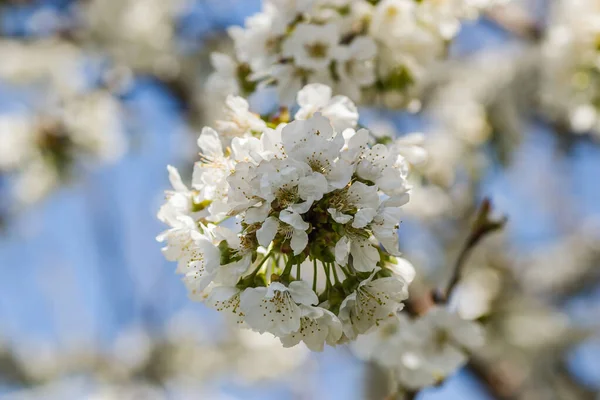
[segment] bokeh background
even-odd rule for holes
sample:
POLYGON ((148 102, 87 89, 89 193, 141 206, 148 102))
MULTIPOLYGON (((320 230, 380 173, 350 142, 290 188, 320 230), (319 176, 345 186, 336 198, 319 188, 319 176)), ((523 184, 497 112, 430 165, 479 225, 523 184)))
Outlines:
MULTIPOLYGON (((165 261, 155 238, 164 228, 155 216, 168 186, 167 163, 189 170, 196 154, 195 139, 202 125, 213 123, 214 101, 201 90, 210 70, 210 51, 230 48, 225 29, 260 10, 260 0, 4 0, 0 4, 0 157, 9 158, 19 144, 8 138, 22 132, 6 122, 16 114, 29 122, 54 113, 67 99, 82 99, 91 92, 110 97, 109 105, 91 102, 90 108, 99 112, 72 111, 92 134, 118 134, 125 142, 112 142, 96 158, 84 152, 71 172, 45 191, 43 173, 34 169, 24 181, 13 171, 0 174, 0 399, 378 399, 385 384, 385 373, 358 360, 346 346, 311 355, 301 348, 283 350, 276 340, 229 329, 215 312, 188 300, 173 264, 165 261)), ((450 50, 451 61, 435 73, 420 114, 371 108, 362 110, 363 125, 401 135, 422 130, 431 141, 428 149, 438 164, 425 171, 401 226, 402 249, 421 274, 417 286, 437 287, 446 280, 478 203, 489 196, 497 213, 510 219, 504 231, 487 239, 471 257, 461 291, 460 311, 485 323, 489 343, 464 369, 437 388, 428 389, 417 397, 423 400, 482 399, 596 399, 600 386, 600 137, 592 132, 574 133, 557 119, 536 113, 530 99, 540 76, 540 60, 531 39, 506 26, 506 21, 528 21, 542 28, 548 27, 552 1, 520 1, 520 14, 503 16, 501 21, 489 15, 466 24, 450 50)), ((266 102, 269 92, 254 98, 256 105, 266 102)))

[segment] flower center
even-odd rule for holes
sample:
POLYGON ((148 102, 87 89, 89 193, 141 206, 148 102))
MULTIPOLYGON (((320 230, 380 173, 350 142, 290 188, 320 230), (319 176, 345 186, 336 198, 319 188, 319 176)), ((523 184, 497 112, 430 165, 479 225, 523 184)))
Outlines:
POLYGON ((329 46, 326 44, 319 42, 318 42, 310 44, 306 44, 305 47, 307 53, 310 57, 320 59, 325 58, 327 55, 328 50, 329 46))
POLYGON ((448 332, 445 330, 438 330, 434 335, 434 342, 435 346, 439 349, 441 349, 450 341, 450 337, 448 332))
POLYGON ((291 186, 287 185, 280 188, 277 192, 276 197, 280 205, 284 208, 296 203, 300 198, 298 192, 298 186, 291 186))
POLYGON ((399 13, 399 11, 397 7, 393 6, 388 6, 385 12, 386 17, 388 18, 392 18, 398 15, 399 13))
POLYGON ((347 213, 353 211, 354 207, 352 203, 348 197, 348 188, 343 189, 338 191, 329 199, 329 207, 334 208, 339 211, 343 213, 347 213))
POLYGON ((279 227, 278 232, 286 239, 284 240, 289 240, 293 236, 294 228, 291 226, 287 224, 281 223, 279 227))
POLYGON ((397 325, 392 323, 385 325, 380 330, 382 336, 386 338, 394 336, 398 331, 399 330, 397 325))
POLYGON ((313 157, 308 162, 309 165, 314 172, 317 172, 322 174, 325 175, 329 170, 330 165, 328 161, 324 161, 313 157))

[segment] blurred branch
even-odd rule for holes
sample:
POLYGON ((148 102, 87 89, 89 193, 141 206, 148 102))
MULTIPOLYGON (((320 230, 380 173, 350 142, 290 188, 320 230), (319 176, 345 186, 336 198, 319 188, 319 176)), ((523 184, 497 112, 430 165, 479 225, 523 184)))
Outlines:
POLYGON ((518 380, 513 379, 506 371, 494 366, 475 356, 472 356, 469 361, 466 368, 473 375, 480 381, 482 382, 485 389, 494 399, 501 400, 514 400, 518 399, 516 394, 518 389, 522 383, 518 380))
POLYGON ((365 377, 366 381, 365 388, 365 400, 380 400, 386 398, 390 392, 390 380, 384 368, 372 362, 366 365, 366 372, 365 377))
POLYGON ((571 280, 564 280, 562 284, 553 290, 553 294, 559 303, 566 301, 575 295, 588 292, 597 288, 600 283, 600 268, 597 267, 600 265, 600 254, 598 254, 590 260, 585 271, 578 276, 577 279, 571 280))
POLYGON ((513 3, 502 6, 499 6, 491 9, 484 14, 485 18, 501 28, 519 38, 534 42, 538 42, 542 39, 544 32, 542 27, 521 7, 513 3))
POLYGON ((490 199, 484 199, 477 213, 476 219, 473 224, 469 235, 457 259, 453 269, 453 274, 446 289, 442 291, 438 291, 435 296, 436 302, 446 302, 454 290, 460 280, 464 268, 468 258, 472 251, 482 239, 494 232, 503 228, 507 221, 506 217, 496 220, 491 218, 492 206, 490 199))
POLYGON ((559 364, 557 372, 558 378, 556 384, 562 386, 569 394, 569 399, 586 400, 597 400, 597 394, 595 390, 587 388, 575 380, 575 379, 565 363, 563 362, 559 364))
POLYGON ((32 386, 36 381, 30 377, 30 376, 21 366, 19 362, 9 350, 0 348, 0 382, 8 384, 16 384, 24 386, 32 386))

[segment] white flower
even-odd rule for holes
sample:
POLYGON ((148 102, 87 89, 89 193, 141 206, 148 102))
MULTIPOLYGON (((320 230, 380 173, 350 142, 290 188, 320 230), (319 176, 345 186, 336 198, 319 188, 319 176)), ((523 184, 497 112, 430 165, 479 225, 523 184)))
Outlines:
POLYGON ((296 66, 310 70, 319 70, 326 69, 333 60, 338 50, 339 43, 340 39, 338 29, 334 24, 318 25, 303 23, 299 23, 289 37, 283 42, 282 49, 282 53, 284 57, 288 57, 293 59, 296 66))
POLYGON ((321 198, 327 189, 327 181, 324 177, 314 174, 309 165, 288 158, 283 160, 276 159, 261 163, 255 170, 257 183, 250 182, 255 185, 255 191, 252 197, 263 199, 269 203, 276 202, 280 208, 291 206, 301 201, 307 201, 306 207, 310 207, 313 201, 321 198))
POLYGON ((374 326, 396 314, 396 312, 403 308, 402 301, 408 298, 408 292, 407 283, 401 277, 397 276, 373 279, 379 270, 378 267, 367 280, 362 281, 354 292, 344 299, 341 305, 339 313, 339 318, 343 325, 345 335, 350 339, 354 339, 359 334, 365 333, 374 326))
POLYGON ((49 168, 47 162, 41 158, 36 157, 22 168, 15 184, 15 196, 18 203, 26 205, 32 204, 40 200, 45 196, 60 183, 60 177, 57 170, 49 168))
POLYGON ((356 127, 358 120, 358 112, 356 106, 348 97, 342 96, 332 96, 332 89, 328 86, 321 84, 309 84, 298 92, 297 102, 300 107, 295 116, 295 120, 304 120, 310 118, 317 112, 321 113, 324 117, 328 118, 334 129, 338 133, 348 128, 352 128, 356 127))
POLYGON ((353 353, 363 360, 370 361, 374 361, 383 366, 389 368, 395 367, 400 363, 399 359, 403 353, 410 350, 407 339, 410 328, 411 322, 408 316, 403 313, 398 313, 397 315, 386 320, 379 325, 372 328, 364 334, 358 336, 351 346, 353 353))
POLYGON ((417 390, 425 387, 434 385, 442 381, 444 377, 432 373, 432 366, 428 359, 421 352, 422 348, 418 346, 418 339, 412 340, 405 340, 404 344, 409 350, 399 353, 399 361, 395 369, 397 378, 403 387, 410 390, 417 390))
POLYGON ((294 104, 298 91, 302 89, 306 75, 304 71, 291 64, 275 64, 270 67, 256 72, 252 76, 252 80, 263 80, 269 84, 271 79, 276 85, 279 102, 283 105, 290 106, 294 104))
POLYGON ((268 128, 264 130, 262 135, 260 139, 262 146, 262 157, 266 160, 270 160, 274 158, 279 159, 285 158, 282 142, 281 144, 281 133, 286 124, 281 122, 275 129, 268 128))
POLYGON ((354 163, 360 160, 359 156, 370 147, 370 134, 369 130, 362 128, 357 131, 349 128, 344 130, 342 133, 345 143, 340 157, 350 163, 354 163))
POLYGON ((399 378, 405 386, 412 388, 422 387, 441 381, 464 365, 468 359, 466 351, 482 346, 484 337, 481 327, 474 322, 463 320, 456 314, 440 307, 434 307, 423 316, 415 321, 410 328, 409 332, 411 336, 412 351, 404 353, 400 359, 399 378))
POLYGON ((266 4, 274 7, 277 11, 283 15, 287 15, 289 14, 292 18, 304 13, 309 12, 314 4, 321 0, 265 0, 266 4))
POLYGON ((435 384, 437 380, 431 371, 429 362, 422 352, 422 340, 413 328, 414 322, 407 316, 401 313, 388 319, 365 334, 358 337, 351 347, 353 353, 363 360, 372 361, 390 370, 396 377, 404 389, 415 390, 435 384))
POLYGON ((240 93, 240 88, 238 80, 238 66, 235 60, 226 54, 214 52, 210 55, 212 67, 213 67, 214 71, 209 77, 206 83, 206 89, 209 94, 208 98, 211 98, 211 102, 215 100, 214 96, 218 97, 220 101, 230 94, 234 95, 240 93))
POLYGON ((395 262, 387 265, 388 269, 389 269, 395 274, 399 276, 409 284, 415 279, 416 273, 414 266, 407 260, 403 258, 399 257, 393 257, 395 262))
POLYGON ((310 306, 318 303, 318 298, 305 281, 294 281, 287 287, 278 282, 272 282, 268 287, 248 288, 241 295, 241 309, 245 316, 245 320, 248 325, 259 332, 269 332, 279 337, 283 337, 299 330, 302 313, 300 305, 310 306))
POLYGON ((189 216, 181 215, 176 218, 172 223, 171 228, 157 236, 157 241, 162 242, 167 241, 166 245, 162 250, 163 254, 168 261, 178 261, 178 270, 184 271, 188 262, 196 255, 195 250, 194 241, 203 237, 193 219, 189 216))
POLYGON ((245 28, 235 26, 228 29, 228 33, 233 40, 235 45, 236 55, 239 60, 249 64, 253 70, 258 70, 272 64, 277 58, 277 47, 278 37, 283 33, 277 29, 278 24, 273 23, 276 17, 271 7, 266 7, 266 12, 262 12, 249 17, 245 21, 245 28))
POLYGON ((291 347, 302 341, 306 344, 308 348, 314 351, 322 351, 324 347, 324 343, 334 346, 342 336, 342 325, 338 318, 331 312, 323 308, 301 305, 301 313, 300 326, 299 330, 281 338, 282 344, 286 347, 291 347))
POLYGON ((202 237, 197 239, 191 244, 192 252, 185 268, 179 268, 178 272, 184 275, 183 280, 189 292, 194 295, 202 292, 215 278, 220 265, 220 251, 213 243, 206 238, 202 237))
POLYGON ((13 113, 0 115, 0 170, 8 170, 17 168, 31 158, 36 156, 35 141, 36 129, 30 116, 13 113))
POLYGON ((247 242, 243 236, 238 234, 222 226, 212 227, 212 233, 215 243, 225 240, 227 245, 235 259, 229 263, 221 265, 214 280, 219 284, 227 286, 235 286, 240 278, 248 269, 252 262, 253 242, 247 242))
POLYGON ((180 216, 191 215, 193 204, 193 192, 189 190, 187 186, 183 183, 179 173, 175 167, 168 165, 169 179, 174 190, 165 192, 167 202, 161 206, 157 216, 160 221, 174 227, 178 225, 180 216))
POLYGON ((210 307, 220 312, 223 312, 230 321, 237 324, 242 324, 244 321, 244 314, 242 311, 240 306, 241 302, 241 291, 234 287, 220 286, 210 289, 210 293, 206 297, 206 304, 210 307))
POLYGON ((211 128, 207 127, 203 129, 198 141, 198 145, 202 151, 202 161, 196 163, 194 167, 192 185, 198 192, 198 197, 203 199, 208 205, 209 220, 216 221, 223 219, 229 210, 225 202, 228 191, 227 179, 233 166, 231 160, 227 157, 224 154, 219 134, 211 128))
POLYGON ((425 138, 423 134, 419 133, 412 133, 396 139, 391 146, 394 152, 402 156, 412 165, 421 165, 426 162, 428 156, 426 151, 423 146, 425 142, 425 138))
POLYGON ((380 242, 388 253, 396 256, 400 255, 399 248, 399 242, 398 231, 400 218, 403 212, 399 207, 386 207, 384 202, 374 217, 370 226, 376 239, 380 242))
POLYGON ((354 182, 349 188, 345 188, 334 196, 329 202, 333 206, 327 210, 336 222, 345 224, 352 220, 352 227, 357 229, 366 227, 373 219, 376 216, 379 205, 379 197, 376 186, 369 186, 361 182, 354 182), (356 214, 353 216, 344 214, 352 211, 356 214))
POLYGON ((325 176, 330 187, 338 189, 343 188, 350 181, 353 171, 343 160, 338 159, 341 150, 344 145, 344 139, 342 135, 336 135, 328 119, 317 112, 311 119, 303 121, 295 121, 287 125, 282 132, 282 141, 285 151, 289 158, 306 164, 311 170, 325 176))
POLYGON ((116 98, 108 92, 99 90, 80 96, 73 97, 63 101, 61 112, 61 119, 71 141, 83 151, 93 154, 96 159, 106 162, 114 162, 123 156, 127 148, 124 130, 122 123, 121 107, 116 98))
POLYGON ((364 231, 354 231, 347 227, 346 234, 339 239, 335 246, 335 254, 336 262, 340 265, 345 265, 349 263, 348 256, 352 254, 352 261, 351 265, 354 270, 361 272, 369 272, 374 270, 380 260, 380 255, 378 250, 375 245, 371 240, 368 232, 364 231))
POLYGON ((302 15, 311 11, 318 0, 266 0, 265 2, 267 7, 271 6, 275 12, 279 20, 278 22, 284 27, 291 23, 296 19, 298 15, 302 15))
MULTIPOLYGON (((252 172, 256 174, 252 179, 244 178, 248 185, 241 184, 234 189, 243 188, 248 196, 256 200, 263 199, 269 204, 276 202, 275 207, 282 208, 293 207, 298 213, 300 209, 306 209, 300 213, 307 212, 313 202, 322 198, 323 194, 328 191, 328 182, 322 174, 313 172, 307 164, 289 158, 282 160, 275 159, 263 162, 252 172)), ((231 179, 232 183, 237 184, 237 180, 231 179)))
POLYGON ((296 255, 300 254, 306 247, 308 243, 308 236, 306 231, 310 226, 297 214, 284 211, 280 214, 281 221, 274 217, 268 217, 256 233, 258 241, 263 247, 268 247, 278 233, 281 233, 285 238, 290 240, 290 246, 296 255), (281 222, 284 220, 288 222, 281 222))
POLYGON ((166 245, 162 250, 165 257, 169 260, 178 262, 177 273, 184 275, 183 280, 191 295, 196 295, 201 293, 217 277, 220 264, 220 250, 214 245, 210 236, 210 229, 203 226, 202 228, 207 234, 201 233, 192 218, 188 216, 182 215, 172 222, 172 228, 159 235, 156 239, 160 242, 167 241, 166 245))
POLYGON ((426 347, 432 349, 440 355, 446 351, 451 352, 455 351, 464 353, 464 350, 471 350, 481 346, 484 342, 483 330, 480 325, 474 322, 462 319, 457 313, 451 311, 444 307, 434 307, 427 312, 424 316, 416 321, 414 328, 416 331, 420 332, 419 336, 425 338, 435 345, 426 347))
POLYGON ((355 38, 349 45, 341 47, 338 53, 336 67, 336 71, 339 78, 339 82, 336 86, 338 92, 356 100, 361 98, 361 89, 372 85, 376 80, 374 60, 377 54, 377 48, 376 44, 372 38, 363 36, 355 38))
POLYGON ((225 118, 216 122, 216 126, 220 133, 226 136, 231 137, 250 135, 255 132, 260 134, 266 127, 266 123, 257 115, 249 111, 249 104, 244 98, 237 96, 229 95, 226 100, 225 105, 225 118))
POLYGON ((408 172, 408 166, 403 157, 381 144, 378 144, 362 152, 360 156, 360 160, 357 165, 356 170, 357 175, 362 179, 375 183, 384 193, 390 196, 404 196, 408 191, 409 187, 406 179, 408 172))
POLYGON ((465 349, 472 349, 481 345, 483 340, 481 327, 475 323, 463 320, 455 314, 444 308, 434 307, 427 312, 424 316, 413 320, 402 314, 389 319, 376 328, 371 329, 367 334, 359 336, 352 346, 353 352, 362 359, 373 361, 392 370, 404 388, 412 390, 416 390, 440 382, 459 368, 467 361, 465 349))

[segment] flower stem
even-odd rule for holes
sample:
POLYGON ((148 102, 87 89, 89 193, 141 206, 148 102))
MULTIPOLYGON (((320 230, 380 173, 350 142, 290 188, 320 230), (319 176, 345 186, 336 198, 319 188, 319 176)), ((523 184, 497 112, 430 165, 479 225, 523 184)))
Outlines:
POLYGON ((219 221, 215 223, 215 225, 219 225, 225 222, 231 218, 232 218, 232 216, 228 216, 219 221))
POLYGON ((332 285, 331 286, 330 275, 330 271, 329 264, 325 263, 324 265, 325 269, 326 281, 326 290, 329 291, 329 289, 332 285))
POLYGON ((250 276, 256 276, 256 275, 260 270, 266 261, 271 257, 272 253, 272 251, 269 251, 264 257, 257 265, 253 272, 252 272, 250 276))
POLYGON ((296 278, 297 280, 301 280, 301 264, 299 264, 297 265, 296 274, 296 278))
POLYGON ((283 278, 287 278, 290 276, 292 267, 293 265, 293 258, 291 257, 289 257, 286 263, 286 265, 282 275, 283 278))
POLYGON ((333 272, 334 279, 336 284, 340 284, 340 282, 336 269, 336 267, 334 263, 331 263, 331 268, 333 272))
POLYGON ((350 277, 352 275, 350 271, 348 270, 350 269, 344 268, 344 267, 340 265, 340 268, 342 271, 346 276, 346 277, 350 277))
POLYGON ((313 258, 313 265, 314 269, 313 274, 313 282, 312 289, 316 294, 317 284, 317 259, 315 258, 313 258))

